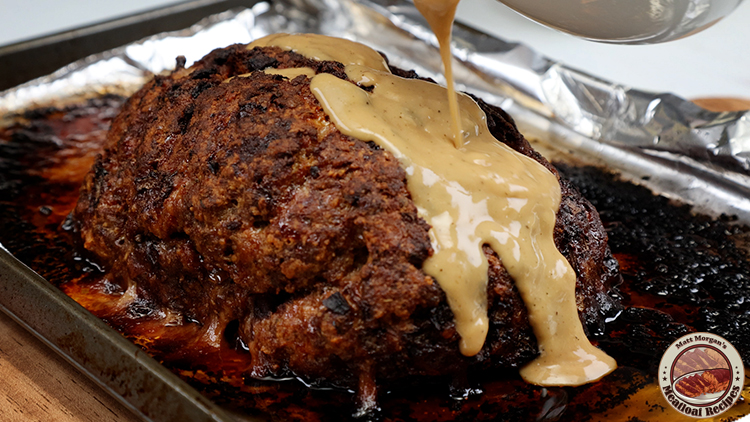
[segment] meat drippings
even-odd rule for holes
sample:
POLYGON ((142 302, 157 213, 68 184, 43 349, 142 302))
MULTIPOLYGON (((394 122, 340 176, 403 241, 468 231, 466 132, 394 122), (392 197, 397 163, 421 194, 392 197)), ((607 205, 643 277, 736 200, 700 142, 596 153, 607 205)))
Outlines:
POLYGON ((408 188, 421 216, 432 226, 429 233, 434 253, 423 265, 424 272, 435 278, 445 292, 461 337, 460 350, 466 356, 476 355, 483 347, 489 327, 486 292, 488 263, 481 246, 488 244, 499 255, 504 266, 514 280, 527 308, 530 322, 539 345, 540 356, 522 369, 521 374, 526 381, 540 385, 580 385, 600 378, 616 368, 614 360, 592 345, 586 337, 578 315, 575 298, 576 274, 554 245, 553 231, 560 202, 560 186, 555 176, 537 162, 515 151, 494 139, 487 128, 486 117, 473 100, 462 93, 458 98, 463 134, 458 148, 454 145, 445 89, 432 83, 394 76, 388 72, 384 61, 373 60, 373 50, 355 43, 318 36, 283 35, 264 38, 250 45, 275 45, 314 58, 337 60, 345 64, 347 77, 357 85, 328 74, 318 74, 311 79, 311 89, 328 116, 342 133, 364 141, 373 141, 393 154, 406 170, 408 188), (372 87, 370 93, 360 87, 372 87))

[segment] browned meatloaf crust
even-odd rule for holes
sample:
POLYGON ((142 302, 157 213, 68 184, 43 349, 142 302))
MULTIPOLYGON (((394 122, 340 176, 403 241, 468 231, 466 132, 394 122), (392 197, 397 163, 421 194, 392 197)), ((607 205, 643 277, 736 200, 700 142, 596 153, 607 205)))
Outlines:
MULTIPOLYGON (((431 251, 427 225, 419 216, 406 188, 404 171, 390 154, 375 145, 345 136, 331 124, 309 89, 309 79, 303 76, 291 79, 259 72, 268 67, 308 67, 344 78, 343 65, 335 62, 320 62, 274 48, 247 49, 237 45, 215 51, 187 70, 180 65, 170 76, 158 76, 130 99, 112 125, 104 152, 85 179, 74 215, 87 248, 97 256, 112 277, 122 284, 136 283, 140 300, 181 314, 185 324, 217 323, 220 330, 232 321, 239 321, 238 335, 253 357, 247 373, 254 376, 293 375, 350 387, 370 388, 374 379, 386 381, 407 375, 448 375, 472 366, 488 367, 519 366, 536 355, 536 344, 522 300, 497 255, 485 246, 490 262, 488 294, 491 329, 485 346, 476 357, 461 356, 451 311, 438 284, 420 270, 431 251)), ((595 209, 566 181, 561 181, 563 199, 556 225, 555 240, 578 274, 577 299, 581 316, 590 334, 601 332, 604 318, 620 306, 610 293, 619 276, 606 243, 607 237, 595 209)), ((507 113, 480 101, 496 138, 558 173, 524 139, 507 113)), ((393 69, 399 76, 416 77, 413 73, 393 69)))

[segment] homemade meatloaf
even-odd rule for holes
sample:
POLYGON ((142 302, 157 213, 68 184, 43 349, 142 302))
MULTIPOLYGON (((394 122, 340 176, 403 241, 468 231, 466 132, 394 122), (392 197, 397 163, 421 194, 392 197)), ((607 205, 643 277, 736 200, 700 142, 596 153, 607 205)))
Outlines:
MULTIPOLYGON (((105 266, 109 278, 134 294, 140 307, 144 304, 178 315, 181 324, 201 324, 217 344, 232 335, 249 354, 248 377, 297 376, 310 381, 373 392, 376 384, 406 376, 457 375, 472 367, 519 367, 537 355, 537 347, 524 304, 496 252, 484 246, 490 264, 487 294, 490 330, 482 350, 475 356, 462 356, 452 314, 443 291, 420 267, 432 252, 427 223, 421 219, 406 187, 406 175, 396 159, 376 144, 347 137, 334 127, 310 90, 308 76, 286 77, 263 70, 305 67, 346 79, 342 63, 313 60, 279 48, 236 45, 214 51, 186 70, 183 58, 172 75, 156 77, 128 100, 110 128, 104 151, 85 179, 74 215, 85 247, 105 266)), ((607 245, 607 236, 594 208, 566 181, 561 179, 562 199, 555 229, 555 244, 576 271, 578 312, 589 335, 601 334, 605 318, 620 309, 614 287, 620 276, 607 245)), ((487 116, 489 129, 499 141, 533 158, 557 175, 557 171, 527 143, 505 111, 476 100, 487 116)), ((393 74, 414 79, 414 73, 392 68, 393 74)))

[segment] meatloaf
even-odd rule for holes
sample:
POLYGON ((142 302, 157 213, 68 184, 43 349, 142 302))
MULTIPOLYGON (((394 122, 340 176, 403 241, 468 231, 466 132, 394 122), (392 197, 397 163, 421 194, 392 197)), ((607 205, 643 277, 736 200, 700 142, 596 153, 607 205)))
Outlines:
MULTIPOLYGON (((179 316, 179 323, 204 326, 218 343, 230 334, 249 355, 247 374, 254 377, 293 376, 372 394, 376 385, 408 376, 458 375, 472 368, 517 367, 537 356, 537 346, 523 302, 497 254, 487 246, 483 247, 490 264, 487 293, 490 330, 483 348, 476 356, 462 356, 452 314, 443 291, 420 267, 432 253, 427 223, 421 219, 406 187, 405 172, 391 154, 374 144, 343 135, 330 121, 311 92, 307 76, 286 77, 262 70, 305 67, 346 79, 342 63, 313 60, 278 48, 235 45, 214 51, 187 69, 182 58, 171 75, 156 77, 128 100, 108 133, 105 150, 86 177, 73 216, 86 247, 106 269, 109 277, 144 303, 179 316)), ((620 309, 614 288, 620 277, 597 212, 567 180, 560 179, 562 198, 555 229, 555 244, 577 273, 576 298, 580 317, 589 336, 602 334, 605 318, 620 309)), ((557 171, 529 145, 505 111, 477 99, 497 140, 538 161, 557 176, 557 171)), ((410 79, 417 75, 391 67, 394 74, 410 79)))

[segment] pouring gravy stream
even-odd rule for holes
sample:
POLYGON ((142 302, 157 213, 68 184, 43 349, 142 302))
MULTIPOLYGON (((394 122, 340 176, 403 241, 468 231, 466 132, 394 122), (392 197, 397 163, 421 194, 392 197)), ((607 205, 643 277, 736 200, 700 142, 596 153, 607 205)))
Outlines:
POLYGON ((451 115, 450 118, 453 135, 454 144, 456 148, 460 148, 461 142, 460 110, 458 105, 452 68, 451 39, 452 27, 455 16, 456 10, 459 0, 415 0, 414 4, 417 9, 427 21, 438 41, 440 53, 447 85, 449 106, 451 115))

